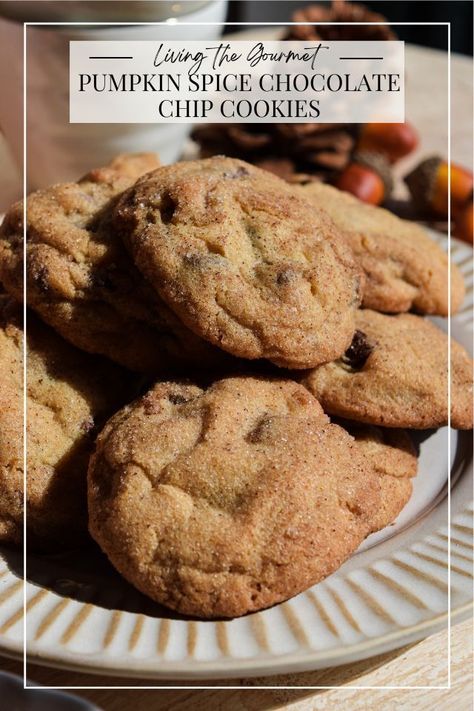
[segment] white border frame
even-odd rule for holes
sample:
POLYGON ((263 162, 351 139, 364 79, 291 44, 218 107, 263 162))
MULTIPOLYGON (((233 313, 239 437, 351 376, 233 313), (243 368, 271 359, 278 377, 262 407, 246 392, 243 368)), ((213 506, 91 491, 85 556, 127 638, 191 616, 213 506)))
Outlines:
MULTIPOLYGON (((26 640, 27 620, 26 580, 27 558, 26 505, 24 509, 23 528, 23 579, 24 583, 23 602, 23 688, 42 690, 99 690, 103 689, 130 690, 253 690, 367 690, 451 690, 451 465, 451 440, 449 434, 451 423, 451 228, 451 201, 448 199, 448 257, 449 261, 448 280, 448 414, 447 460, 448 470, 448 487, 447 491, 448 509, 448 614, 447 618, 448 648, 447 659, 448 685, 438 686, 286 686, 279 685, 249 686, 235 685, 221 686, 187 685, 151 686, 147 685, 113 686, 37 686, 27 685, 27 644, 26 640)), ((185 22, 169 21, 154 22, 23 22, 23 217, 24 227, 23 282, 24 300, 23 311, 25 334, 27 326, 26 287, 26 221, 27 171, 27 28, 31 26, 158 26, 162 25, 203 26, 215 26, 284 27, 296 25, 348 25, 342 22, 185 22)), ((447 28, 448 114, 448 194, 451 194, 451 22, 353 22, 352 25, 427 26, 443 26, 447 28)), ((27 492, 27 398, 26 394, 27 376, 26 336, 23 340, 23 446, 24 470, 24 500, 27 492)))

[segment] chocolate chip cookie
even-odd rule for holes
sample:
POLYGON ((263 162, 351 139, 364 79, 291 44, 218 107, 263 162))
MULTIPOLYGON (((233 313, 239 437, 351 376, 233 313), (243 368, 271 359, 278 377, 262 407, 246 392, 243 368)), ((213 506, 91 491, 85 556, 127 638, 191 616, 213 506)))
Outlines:
POLYGON ((115 415, 100 434, 88 474, 89 530, 119 572, 140 590, 158 602, 183 613, 205 617, 231 617, 264 608, 291 597, 336 570, 375 526, 381 502, 380 475, 368 466, 350 434, 330 423, 315 399, 294 381, 246 376, 222 379, 205 390, 192 384, 158 383, 148 394, 115 415))
POLYGON ((23 512, 23 468, 22 359, 23 342, 22 321, 20 310, 8 296, 0 293, 0 448, 0 541, 19 544, 21 539, 23 512))
MULTIPOLYGON (((385 315, 369 310, 360 310, 356 320, 357 329, 351 345, 342 358, 310 371, 303 382, 319 401, 326 412, 361 422, 389 427, 403 427, 425 429, 446 425, 448 421, 448 336, 429 321, 412 314, 385 315)), ((463 347, 451 339, 451 426, 460 429, 470 429, 473 425, 472 398, 472 361, 463 347)))
MULTIPOLYGON (((104 355, 136 371, 154 373, 162 369, 173 370, 184 366, 211 367, 222 364, 224 355, 190 332, 158 297, 135 268, 110 223, 110 209, 120 193, 140 176, 159 165, 153 154, 132 154, 118 157, 108 166, 92 171, 76 183, 60 184, 34 193, 27 198, 27 302, 42 318, 70 342, 84 350, 104 355)), ((23 203, 18 203, 9 210, 0 229, 0 276, 10 294, 20 302, 23 298, 23 203)))
MULTIPOLYGON (((119 367, 77 350, 64 341, 34 316, 27 315, 27 519, 28 545, 45 548, 54 548, 77 541, 87 535, 86 476, 88 461, 93 447, 95 433, 109 415, 134 394, 133 378, 119 367)), ((0 540, 19 544, 23 527, 23 390, 21 317, 18 307, 4 297, 0 317, 0 404, 0 540)))
POLYGON ((115 212, 115 224, 120 230, 136 264, 159 294, 186 325, 198 335, 234 355, 247 359, 266 358, 280 366, 302 368, 332 360, 347 349, 354 329, 354 313, 360 301, 360 274, 354 263, 350 249, 325 213, 315 210, 283 181, 267 172, 235 159, 217 157, 203 160, 184 162, 158 169, 139 181, 122 196, 115 212))
MULTIPOLYGON (((330 216, 336 225, 345 235, 366 277, 363 295, 363 306, 386 313, 398 313, 413 310, 426 314, 448 315, 448 257, 438 245, 430 239, 425 230, 416 224, 399 218, 385 209, 365 204, 351 195, 326 184, 314 183, 297 189, 319 209, 323 208, 330 216)), ((464 297, 463 277, 454 263, 451 267, 451 312, 455 313, 459 309, 464 297)))
POLYGON ((367 464, 380 476, 381 498, 379 508, 373 512, 373 527, 380 530, 393 522, 409 500, 412 493, 412 478, 416 476, 418 467, 418 461, 416 449, 408 433, 404 430, 381 428, 345 420, 335 421, 355 438, 356 446, 363 455, 367 464))

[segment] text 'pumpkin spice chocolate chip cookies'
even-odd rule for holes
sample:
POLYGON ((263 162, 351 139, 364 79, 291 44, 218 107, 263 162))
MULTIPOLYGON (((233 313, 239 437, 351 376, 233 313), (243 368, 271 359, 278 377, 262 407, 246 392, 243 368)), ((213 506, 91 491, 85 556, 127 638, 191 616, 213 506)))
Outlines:
MULTIPOLYGON (((385 209, 365 204, 353 196, 328 185, 315 183, 297 189, 317 208, 325 210, 346 237, 366 277, 363 296, 363 305, 374 310, 390 313, 406 312, 413 309, 420 313, 448 315, 448 271, 449 267, 447 254, 429 237, 423 228, 411 222, 399 218, 385 209)), ((451 312, 455 314, 464 299, 464 286, 462 276, 456 265, 451 264, 451 312)))
MULTIPOLYGON (((87 536, 86 477, 88 460, 93 448, 95 432, 108 416, 134 394, 134 385, 130 375, 118 367, 73 348, 30 314, 27 321, 27 507, 26 516, 28 545, 46 548, 57 548, 87 536)), ((0 540, 19 543, 23 528, 23 411, 22 330, 20 308, 7 297, 3 297, 0 315, 0 365, 2 372, 0 387, 0 518, 0 540)))
MULTIPOLYGON (((310 371, 303 381, 328 413, 362 422, 389 427, 432 428, 446 425, 448 421, 448 336, 427 320, 411 314, 388 316, 369 310, 361 310, 357 316, 357 328, 353 342, 343 358, 310 371)), ((453 428, 470 429, 473 425, 473 400, 472 361, 462 346, 451 339, 451 424, 453 428)))
POLYGON ((234 355, 249 359, 266 358, 281 366, 301 369, 332 360, 347 349, 354 329, 354 313, 360 301, 360 273, 353 260, 351 251, 325 213, 316 211, 279 178, 236 159, 217 157, 204 160, 184 162, 158 169, 139 181, 121 197, 115 213, 115 226, 120 230, 136 264, 151 284, 185 324, 198 335, 234 355))
MULTIPOLYGON (((104 355, 133 370, 153 373, 192 364, 197 367, 216 366, 223 362, 224 354, 192 334, 166 306, 137 271, 110 223, 110 210, 118 195, 140 176, 159 165, 153 154, 131 154, 116 158, 109 166, 94 170, 76 183, 59 184, 32 194, 27 198, 26 297, 28 305, 65 338, 83 350, 104 355)), ((0 229, 0 276, 10 294, 19 301, 23 299, 23 203, 18 203, 9 210, 0 229)))
POLYGON ((377 525, 375 519, 381 505, 380 475, 365 460, 350 434, 330 422, 310 393, 293 381, 246 376, 222 379, 205 390, 193 385, 160 382, 149 393, 114 416, 101 433, 88 471, 89 530, 119 572, 145 594, 174 610, 202 617, 231 617, 268 607, 300 592, 335 571, 377 525))

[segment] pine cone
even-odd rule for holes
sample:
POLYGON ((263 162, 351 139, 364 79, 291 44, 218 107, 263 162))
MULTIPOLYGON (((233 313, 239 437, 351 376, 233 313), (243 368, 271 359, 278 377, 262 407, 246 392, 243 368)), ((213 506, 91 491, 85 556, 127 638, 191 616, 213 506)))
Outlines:
POLYGON ((354 146, 356 129, 351 125, 311 123, 303 124, 213 124, 197 127, 193 133, 193 138, 200 146, 201 157, 222 154, 242 159, 271 171, 290 182, 304 183, 319 180, 327 181, 331 179, 349 163, 354 146))
POLYGON ((333 0, 330 7, 316 4, 297 10, 291 18, 293 22, 308 22, 312 23, 325 22, 347 22, 347 25, 296 25, 290 26, 285 39, 308 41, 323 40, 360 40, 371 41, 394 40, 398 38, 387 25, 381 25, 375 23, 385 22, 386 18, 379 14, 371 11, 364 5, 340 0, 333 0), (350 25, 355 22, 365 22, 374 23, 373 26, 365 25, 350 25))

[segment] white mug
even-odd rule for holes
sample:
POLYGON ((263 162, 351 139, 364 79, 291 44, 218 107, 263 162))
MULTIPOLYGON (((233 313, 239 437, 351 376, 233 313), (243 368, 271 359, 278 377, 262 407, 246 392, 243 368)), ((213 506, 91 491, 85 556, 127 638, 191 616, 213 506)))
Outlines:
MULTIPOLYGON (((191 128, 191 124, 69 124, 69 40, 213 40, 220 36, 223 29, 221 25, 191 25, 179 23, 208 22, 222 23, 226 14, 226 0, 212 0, 205 3, 190 3, 197 9, 163 25, 83 26, 75 25, 48 27, 28 26, 27 31, 27 179, 29 189, 36 189, 53 183, 76 178, 93 167, 105 164, 118 153, 134 151, 155 151, 163 163, 173 163, 180 155, 191 128)), ((3 20, 0 24, 0 60, 4 67, 8 67, 0 110, 0 125, 18 165, 22 165, 22 40, 22 25, 3 20)), ((166 5, 170 14, 177 3, 160 3, 162 14, 166 5)))

